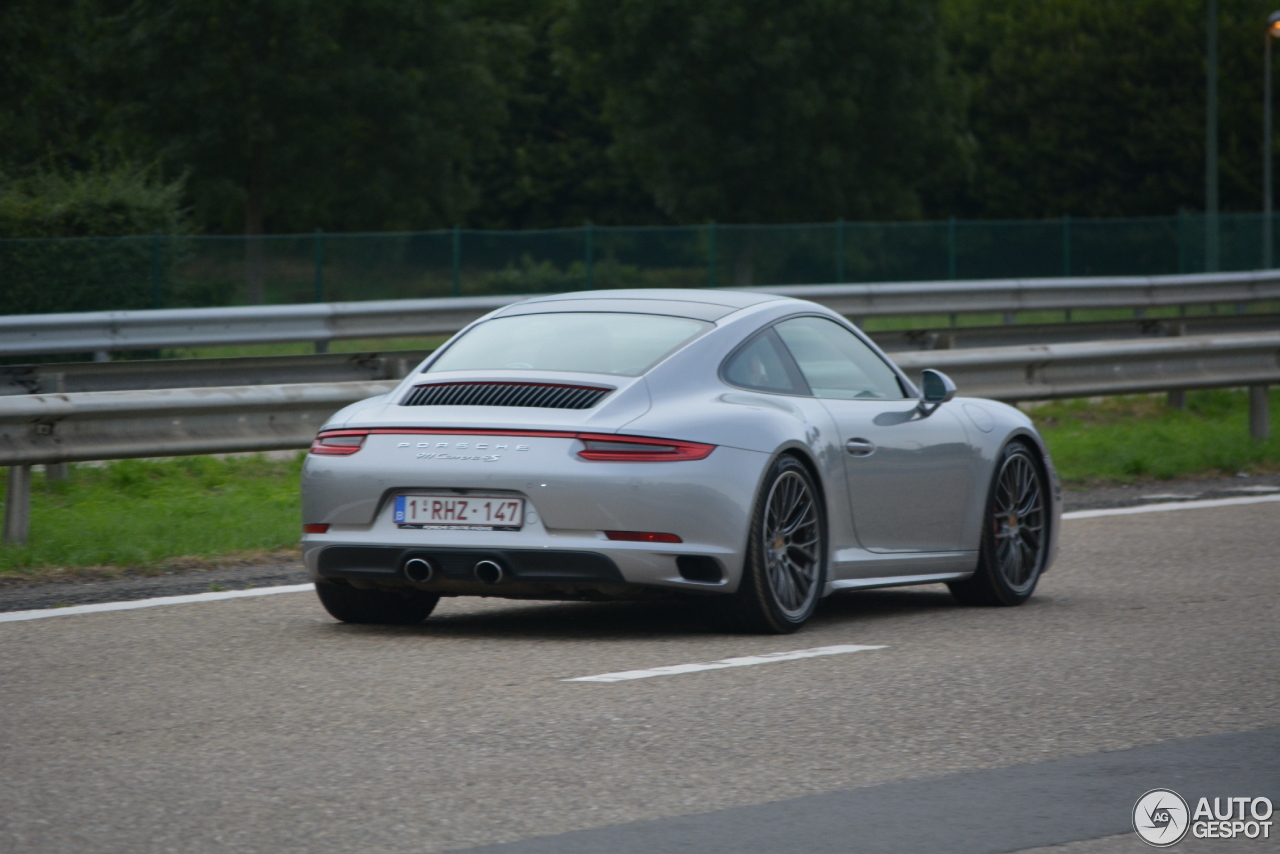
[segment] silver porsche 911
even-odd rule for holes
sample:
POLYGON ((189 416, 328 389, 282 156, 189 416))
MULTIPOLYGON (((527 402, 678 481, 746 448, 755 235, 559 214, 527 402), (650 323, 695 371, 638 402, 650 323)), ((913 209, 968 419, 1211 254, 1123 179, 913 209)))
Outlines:
POLYGON ((349 406, 333 416, 312 445, 302 475, 305 559, 323 606, 340 621, 409 624, 425 619, 442 596, 474 595, 537 599, 699 598, 722 625, 758 632, 793 632, 810 618, 820 597, 841 590, 943 582, 965 604, 1014 605, 1027 601, 1055 553, 1061 496, 1052 462, 1030 420, 1017 409, 989 400, 955 398, 955 386, 942 373, 924 371, 920 391, 858 328, 820 305, 761 293, 689 290, 617 290, 537 297, 497 310, 459 332, 389 393, 349 406))

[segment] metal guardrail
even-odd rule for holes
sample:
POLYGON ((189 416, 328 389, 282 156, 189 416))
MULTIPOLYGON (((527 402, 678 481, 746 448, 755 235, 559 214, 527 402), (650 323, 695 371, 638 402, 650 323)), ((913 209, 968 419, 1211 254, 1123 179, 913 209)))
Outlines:
MULTIPOLYGON (((351 382, 401 378, 430 353, 429 349, 362 353, 283 356, 58 363, 0 366, 0 395, 26 394, 328 382, 351 382)), ((872 339, 888 352, 1061 343, 1079 341, 1135 339, 1156 340, 1170 336, 1280 330, 1280 314, 1225 314, 1200 316, 1002 326, 952 326, 871 332, 872 339)))
MULTIPOLYGON (((0 356, 169 348, 444 334, 453 332, 487 312, 524 298, 520 296, 479 297, 242 307, 0 316, 0 356)), ((1236 303, 1280 299, 1280 271, 1165 276, 886 283, 763 287, 743 289, 813 300, 853 318, 903 315, 1109 308, 1146 308, 1213 303, 1236 303)))
POLYGON ((251 344, 451 334, 486 313, 527 297, 519 296, 301 304, 290 305, 0 316, 0 356, 239 345, 251 344))
MULTIPOLYGON (((328 417, 343 405, 391 390, 396 382, 383 381, 20 395, 0 397, 0 465, 10 466, 4 540, 17 543, 25 540, 29 510, 30 465, 75 461, 305 448, 328 417)), ((1261 440, 1269 435, 1267 386, 1280 383, 1280 331, 1265 333, 963 350, 916 351, 896 354, 893 359, 910 374, 930 366, 949 373, 963 394, 1013 401, 1249 385, 1251 435, 1261 440)))
POLYGON ((869 336, 886 352, 1019 346, 1076 342, 1139 339, 1149 340, 1186 335, 1213 335, 1280 330, 1280 314, 1218 314, 1165 317, 1145 317, 1119 320, 1040 323, 1021 323, 990 326, 940 326, 909 329, 869 331, 869 336))
POLYGON ((1232 386, 1264 386, 1280 383, 1280 330, 1261 333, 1179 337, 1150 340, 1070 343, 981 349, 917 351, 893 354, 894 361, 911 376, 926 368, 935 368, 948 374, 956 382, 961 394, 1011 402, 1171 391, 1232 386))
POLYGON ((226 358, 127 360, 111 362, 71 362, 0 366, 0 396, 66 392, 70 393, 153 389, 371 381, 402 378, 429 354, 430 349, 381 352, 226 358))

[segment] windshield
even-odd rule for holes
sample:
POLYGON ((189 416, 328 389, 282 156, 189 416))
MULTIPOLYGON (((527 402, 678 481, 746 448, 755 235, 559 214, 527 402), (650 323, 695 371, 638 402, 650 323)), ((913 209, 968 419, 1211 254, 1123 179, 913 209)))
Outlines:
POLYGON ((425 370, 429 372, 469 370, 520 370, 582 372, 630 376, 638 376, 692 339, 711 327, 711 323, 679 317, 604 312, 598 313, 545 313, 496 318, 476 326, 455 342, 425 370))

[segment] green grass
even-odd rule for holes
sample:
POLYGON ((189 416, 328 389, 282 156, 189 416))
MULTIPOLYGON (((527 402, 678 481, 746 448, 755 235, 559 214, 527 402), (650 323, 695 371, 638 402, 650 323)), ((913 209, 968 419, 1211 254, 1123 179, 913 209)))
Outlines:
MULTIPOLYGON (((32 520, 29 545, 0 547, 0 574, 46 577, 64 568, 112 568, 155 572, 167 566, 206 565, 211 561, 261 562, 298 544, 300 525, 298 486, 301 454, 288 461, 273 461, 260 456, 224 458, 192 457, 157 461, 127 460, 99 466, 74 465, 70 480, 50 482, 38 472, 33 478, 32 520)), ((1259 444, 1248 439, 1246 394, 1239 391, 1190 392, 1186 410, 1168 409, 1161 395, 1112 398, 1099 403, 1064 401, 1030 408, 1065 481, 1075 484, 1280 470, 1280 436, 1259 444)), ((1280 389, 1271 396, 1273 424, 1280 429, 1280 389)))
POLYGON ((69 480, 52 482, 35 472, 32 479, 32 516, 28 545, 0 547, 0 573, 23 574, 49 567, 122 567, 147 568, 235 554, 245 559, 270 560, 270 553, 295 547, 300 533, 298 477, 303 454, 292 460, 277 461, 258 456, 226 458, 190 457, 167 460, 126 460, 99 466, 74 465, 69 480))
POLYGON ((1280 389, 1270 393, 1272 438, 1264 443, 1250 440, 1248 429, 1247 396, 1242 390, 1215 390, 1187 393, 1187 408, 1178 410, 1167 407, 1164 396, 1141 396, 1110 398, 1096 404, 1078 400, 1053 403, 1028 410, 1047 442, 1060 475, 1070 483, 1127 482, 1145 478, 1166 479, 1189 475, 1229 474, 1275 470, 1280 464, 1280 389))

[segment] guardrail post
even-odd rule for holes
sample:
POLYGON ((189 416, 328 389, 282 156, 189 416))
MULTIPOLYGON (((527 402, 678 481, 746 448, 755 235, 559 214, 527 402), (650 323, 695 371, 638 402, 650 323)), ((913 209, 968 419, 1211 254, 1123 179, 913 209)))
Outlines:
POLYGON ((26 543, 28 537, 30 512, 30 487, 31 465, 18 465, 8 467, 8 488, 5 505, 3 540, 6 545, 21 545, 26 543))
MULTIPOLYGON (((1167 404, 1170 408, 1179 409, 1185 409, 1187 400, 1186 395, 1186 391, 1182 389, 1170 390, 1167 394, 1167 404)), ((1181 323, 1176 323, 1166 327, 1166 335, 1170 337, 1178 337, 1185 334, 1185 324, 1181 323)))
POLYGON ((1250 385, 1249 390, 1249 422, 1251 439, 1258 441, 1264 441, 1270 438, 1270 403, 1268 385, 1250 385))
MULTIPOLYGON (((66 389, 65 373, 58 372, 48 375, 46 380, 41 383, 40 390, 55 393, 64 393, 66 389)), ((47 481, 55 481, 66 480, 69 476, 69 463, 51 463, 45 465, 45 476, 47 481)))

